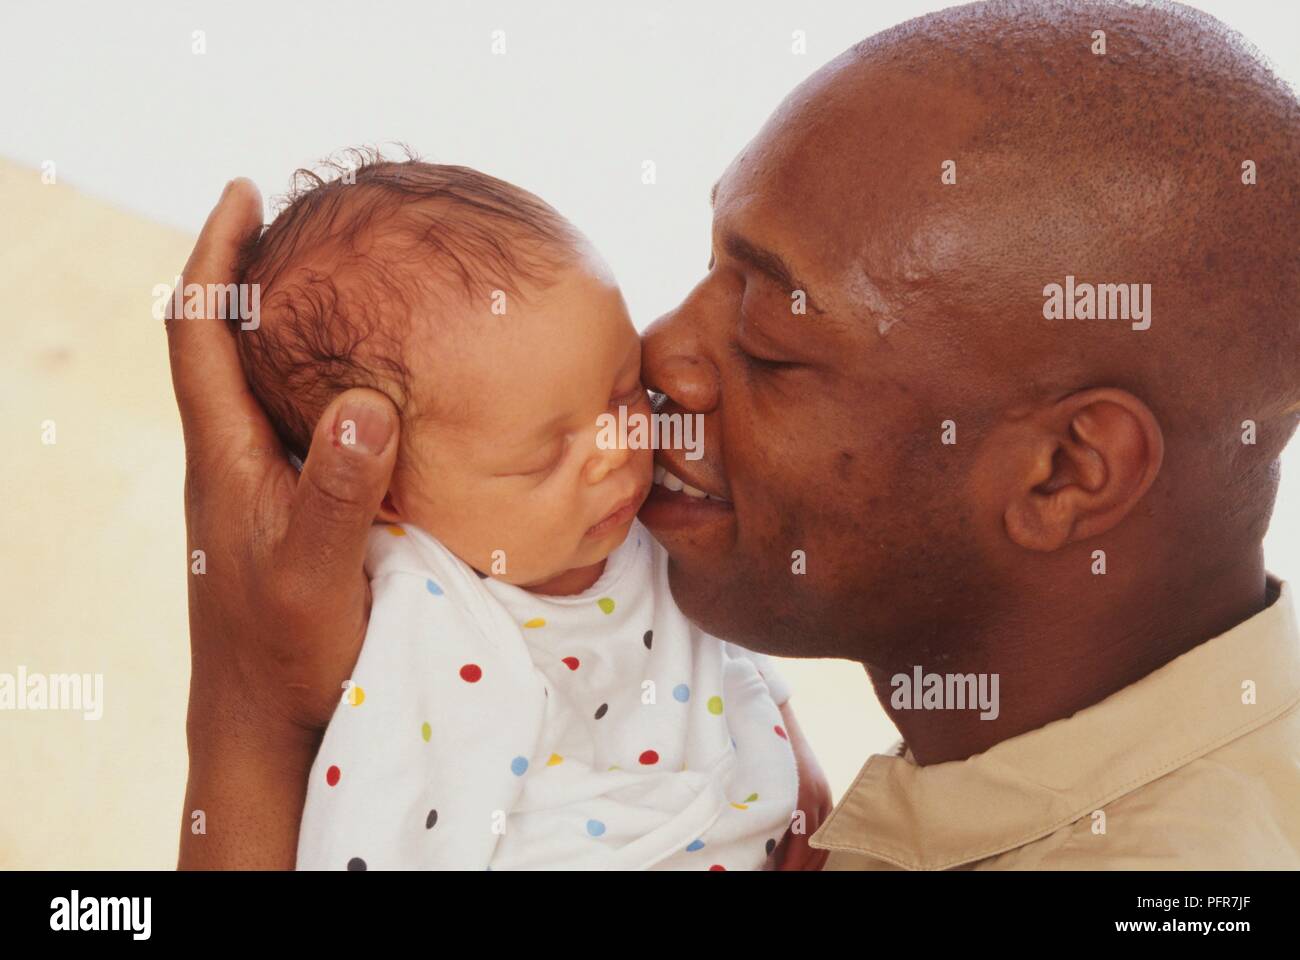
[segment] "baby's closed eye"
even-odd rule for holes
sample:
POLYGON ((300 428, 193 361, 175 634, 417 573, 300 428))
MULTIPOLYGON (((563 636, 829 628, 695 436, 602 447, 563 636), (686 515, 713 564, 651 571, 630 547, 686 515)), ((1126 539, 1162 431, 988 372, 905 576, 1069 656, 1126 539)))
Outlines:
POLYGON ((496 477, 538 477, 550 473, 562 460, 568 444, 568 437, 558 437, 548 442, 537 452, 521 460, 518 466, 513 465, 506 470, 492 474, 496 477))

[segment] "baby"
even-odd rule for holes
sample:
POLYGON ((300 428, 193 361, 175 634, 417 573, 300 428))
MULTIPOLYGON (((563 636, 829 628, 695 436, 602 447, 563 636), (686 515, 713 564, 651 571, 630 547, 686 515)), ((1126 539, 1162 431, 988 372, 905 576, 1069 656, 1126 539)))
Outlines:
MULTIPOLYGON (((655 473, 652 451, 597 443, 602 413, 650 414, 640 375, 640 342, 609 269, 577 230, 539 198, 497 179, 464 167, 373 160, 330 183, 312 176, 241 260, 240 281, 260 285, 260 324, 237 335, 249 382, 291 452, 303 458, 316 419, 337 392, 362 385, 391 396, 403 419, 397 465, 371 537, 367 566, 373 601, 364 647, 316 758, 301 825, 297 866, 307 869, 443 868, 763 869, 790 823, 799 782, 782 708, 790 691, 767 659, 700 632, 673 604, 664 551, 635 519, 655 473)), ((336 426, 336 442, 351 442, 345 422, 336 426)))

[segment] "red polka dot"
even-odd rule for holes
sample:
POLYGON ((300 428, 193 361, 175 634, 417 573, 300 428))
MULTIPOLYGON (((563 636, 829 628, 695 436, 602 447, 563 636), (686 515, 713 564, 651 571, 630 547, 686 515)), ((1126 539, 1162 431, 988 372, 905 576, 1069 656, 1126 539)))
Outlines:
POLYGON ((780 725, 776 725, 774 729, 777 735, 784 739, 788 740, 788 736, 785 730, 780 725))
POLYGON ((570 670, 575 671, 579 668, 580 662, 578 658, 570 656, 562 659, 562 661, 570 670))
POLYGON ((709 867, 710 872, 720 871, 725 872, 726 868, 719 864, 714 864, 709 867))
POLYGON ((332 786, 336 785, 339 781, 341 774, 340 767, 333 765, 328 768, 326 775, 326 780, 328 785, 332 786))
POLYGON ((644 765, 652 765, 658 762, 660 758, 657 752, 653 750, 647 750, 639 755, 639 762, 644 765))
POLYGON ((465 664, 459 671, 461 679, 469 683, 476 683, 482 678, 482 669, 476 664, 465 664))

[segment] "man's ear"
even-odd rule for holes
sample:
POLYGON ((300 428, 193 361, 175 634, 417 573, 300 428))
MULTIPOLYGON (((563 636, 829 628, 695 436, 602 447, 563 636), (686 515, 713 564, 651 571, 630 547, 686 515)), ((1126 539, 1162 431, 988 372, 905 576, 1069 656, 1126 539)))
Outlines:
POLYGON ((387 523, 399 523, 403 521, 400 513, 395 504, 392 491, 390 489, 385 495, 379 509, 377 517, 378 520, 387 523))
POLYGON ((1163 463, 1163 437, 1159 424, 1146 404, 1126 391, 1113 388, 1097 388, 1074 393, 1018 422, 1018 454, 1013 458, 1017 471, 1003 517, 1007 534, 1018 546, 1039 551, 1053 551, 1068 543, 1099 536, 1116 526, 1149 489, 1163 463))

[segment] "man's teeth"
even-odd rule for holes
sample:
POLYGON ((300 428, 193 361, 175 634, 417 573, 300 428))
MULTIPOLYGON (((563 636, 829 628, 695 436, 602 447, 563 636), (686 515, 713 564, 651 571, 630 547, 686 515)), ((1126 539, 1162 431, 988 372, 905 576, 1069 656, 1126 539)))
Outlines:
POLYGON ((713 496, 684 482, 661 465, 656 465, 654 469, 653 483, 657 485, 661 485, 674 492, 680 491, 692 498, 713 500, 724 502, 722 498, 713 496))

